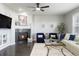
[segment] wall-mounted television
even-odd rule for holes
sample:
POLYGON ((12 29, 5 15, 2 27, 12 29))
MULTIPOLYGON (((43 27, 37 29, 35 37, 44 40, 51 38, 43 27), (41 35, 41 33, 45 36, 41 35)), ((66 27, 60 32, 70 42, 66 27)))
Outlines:
POLYGON ((10 29, 11 27, 12 18, 2 14, 0 14, 0 28, 6 28, 10 29))

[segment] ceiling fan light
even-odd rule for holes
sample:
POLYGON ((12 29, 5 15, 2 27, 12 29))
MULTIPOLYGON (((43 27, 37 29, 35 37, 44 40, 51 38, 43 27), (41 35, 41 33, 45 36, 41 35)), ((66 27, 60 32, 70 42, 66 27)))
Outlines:
POLYGON ((40 11, 40 8, 36 8, 36 10, 40 11))

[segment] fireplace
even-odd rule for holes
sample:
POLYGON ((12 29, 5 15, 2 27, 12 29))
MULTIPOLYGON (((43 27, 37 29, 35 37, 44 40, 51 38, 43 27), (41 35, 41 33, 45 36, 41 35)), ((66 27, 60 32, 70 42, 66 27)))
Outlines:
POLYGON ((31 33, 30 35, 31 31, 30 29, 16 29, 15 32, 15 39, 16 43, 27 43, 28 42, 28 38, 30 38, 31 33))
POLYGON ((27 32, 20 32, 18 36, 18 40, 21 41, 26 40, 27 42, 28 34, 27 32))

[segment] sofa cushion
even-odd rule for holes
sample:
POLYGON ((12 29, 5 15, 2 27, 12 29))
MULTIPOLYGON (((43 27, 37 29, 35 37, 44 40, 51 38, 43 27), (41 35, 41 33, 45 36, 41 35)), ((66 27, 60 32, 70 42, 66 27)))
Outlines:
POLYGON ((74 41, 79 43, 79 36, 76 36, 74 41))
POLYGON ((51 37, 56 37, 56 35, 51 35, 51 37))
POLYGON ((75 35, 70 35, 69 40, 70 40, 74 41, 75 37, 75 35))
POLYGON ((68 40, 70 35, 71 34, 66 34, 64 38, 64 40, 68 40))
POLYGON ((42 35, 38 35, 39 38, 42 38, 44 36, 42 35))

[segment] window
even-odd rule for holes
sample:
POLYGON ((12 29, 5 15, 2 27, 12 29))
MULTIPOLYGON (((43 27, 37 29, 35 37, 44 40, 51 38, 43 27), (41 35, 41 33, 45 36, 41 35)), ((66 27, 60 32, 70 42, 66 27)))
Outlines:
POLYGON ((73 33, 78 34, 79 34, 79 14, 75 14, 77 15, 74 15, 73 20, 73 33))

